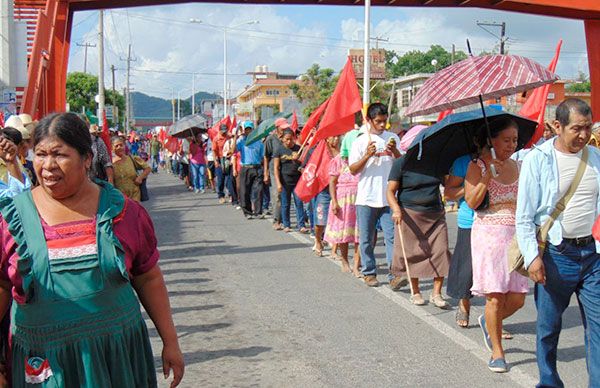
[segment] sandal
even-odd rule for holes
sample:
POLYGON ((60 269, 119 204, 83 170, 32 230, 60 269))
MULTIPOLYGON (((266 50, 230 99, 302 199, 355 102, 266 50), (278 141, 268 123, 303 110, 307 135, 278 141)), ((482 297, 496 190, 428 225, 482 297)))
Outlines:
POLYGON ((303 227, 299 229, 299 232, 303 234, 307 234, 311 231, 307 228, 305 227, 303 227))
POLYGON ((322 250, 320 250, 315 247, 314 252, 315 256, 320 257, 324 256, 323 255, 322 250))
POLYGON ((280 223, 275 223, 277 224, 273 224, 273 229, 277 231, 280 231, 284 229, 283 225, 280 223))
POLYGON ((288 233, 292 232, 292 229, 288 227, 286 227, 282 230, 286 233, 288 233))
POLYGON ((435 295, 431 294, 429 300, 430 303, 437 307, 441 309, 447 309, 450 307, 449 303, 445 300, 444 299, 441 294, 439 294, 435 295))
POLYGON ((511 333, 504 329, 502 331, 502 339, 509 340, 513 339, 514 337, 511 333))
POLYGON ((470 312, 465 311, 460 308, 460 305, 457 309, 455 317, 456 322, 459 327, 464 328, 468 328, 469 324, 470 312))
POLYGON ((415 305, 417 306, 421 306, 425 305, 426 302, 425 301, 420 293, 416 293, 418 294, 415 294, 410 297, 410 301, 415 305))

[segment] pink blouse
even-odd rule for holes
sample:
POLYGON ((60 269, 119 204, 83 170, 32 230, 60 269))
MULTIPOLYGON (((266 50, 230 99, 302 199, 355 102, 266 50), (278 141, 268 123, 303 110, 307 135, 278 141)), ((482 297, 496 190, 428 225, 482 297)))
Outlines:
MULTIPOLYGON (((145 273, 152 269, 158 263, 159 255, 157 248, 157 241, 152 221, 146 210, 138 203, 130 199, 126 199, 125 207, 122 213, 113 220, 114 233, 122 245, 125 252, 125 266, 131 278, 145 273)), ((9 231, 7 223, 0 214, 0 280, 8 281, 13 285, 12 294, 15 300, 20 303, 25 303, 22 285, 22 280, 17 270, 17 262, 19 258, 16 249, 17 245, 9 231)), ((66 237, 75 238, 95 233, 96 218, 89 220, 77 221, 51 226, 42 219, 42 227, 47 241, 52 242, 66 237)))

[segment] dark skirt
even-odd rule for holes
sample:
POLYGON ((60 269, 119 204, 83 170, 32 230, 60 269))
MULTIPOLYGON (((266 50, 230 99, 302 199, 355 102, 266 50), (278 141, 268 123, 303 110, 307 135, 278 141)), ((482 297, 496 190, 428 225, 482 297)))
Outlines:
MULTIPOLYGON (((444 211, 434 212, 421 212, 401 207, 403 220, 400 225, 405 247, 411 278, 434 278, 447 276, 450 258, 450 253, 448 249, 448 235, 444 211)), ((394 254, 391 270, 394 276, 406 276, 406 268, 399 236, 399 225, 395 225, 394 254)))
POLYGON ((447 283, 447 294, 452 297, 458 299, 468 299, 472 297, 471 289, 473 282, 472 260, 471 251, 471 229, 464 229, 459 227, 458 229, 456 246, 451 260, 447 283))

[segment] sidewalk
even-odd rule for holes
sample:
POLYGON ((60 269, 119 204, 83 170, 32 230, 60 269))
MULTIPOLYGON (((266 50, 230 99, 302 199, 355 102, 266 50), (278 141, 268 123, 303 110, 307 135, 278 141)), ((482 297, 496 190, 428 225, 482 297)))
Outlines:
MULTIPOLYGON (((312 242, 305 235, 272 231, 269 220, 247 220, 231 206, 219 205, 214 194, 189 193, 177 179, 162 172, 149 178, 151 200, 145 204, 154 221, 161 253, 161 265, 170 293, 174 316, 187 364, 183 387, 216 386, 409 386, 446 387, 451 386, 496 387, 533 386, 537 380, 537 367, 535 363, 535 308, 530 294, 524 308, 507 321, 506 327, 516 338, 505 342, 507 358, 513 369, 503 376, 487 371, 486 362, 489 356, 482 343, 481 332, 475 321, 485 302, 480 298, 474 299, 470 329, 459 329, 454 322, 455 311, 444 311, 430 306, 416 307, 409 303, 409 289, 394 294, 386 284, 376 289, 368 289, 360 280, 340 271, 338 262, 313 256, 310 247, 312 242)), ((559 352, 559 370, 567 387, 587 387, 583 332, 575 300, 564 316, 559 352)), ((376 251, 381 270, 379 280, 385 283, 383 249, 381 244, 376 251)), ((449 214, 451 246, 455 238, 455 214, 449 214)), ((161 350, 156 331, 152 328, 151 334, 156 357, 161 350)), ((422 286, 425 297, 431 291, 431 281, 422 286)), ((160 376, 160 360, 157 356, 157 367, 160 376)))

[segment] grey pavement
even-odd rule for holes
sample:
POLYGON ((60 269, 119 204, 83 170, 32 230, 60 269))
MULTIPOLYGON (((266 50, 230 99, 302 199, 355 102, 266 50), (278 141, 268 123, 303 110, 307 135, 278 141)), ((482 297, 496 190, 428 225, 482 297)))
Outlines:
MULTIPOLYGON (((186 362, 186 373, 181 387, 351 387, 356 386, 399 387, 498 387, 533 386, 538 378, 535 360, 535 307, 530 293, 524 308, 506 322, 506 328, 516 336, 513 340, 505 342, 507 361, 513 366, 508 374, 492 374, 485 365, 489 355, 483 346, 481 332, 475 321, 482 312, 484 301, 480 298, 474 299, 470 328, 456 328, 453 311, 444 311, 431 306, 417 307, 410 304, 408 289, 394 294, 385 283, 377 289, 367 288, 360 280, 341 272, 337 262, 312 255, 309 239, 303 235, 273 231, 270 220, 247 220, 230 205, 219 205, 214 194, 196 194, 188 192, 178 179, 162 172, 149 178, 151 200, 145 204, 154 222, 161 252, 160 264, 169 290, 174 318, 186 362)), ((559 353, 559 370, 567 387, 585 387, 587 383, 583 331, 575 300, 564 317, 559 353)), ((160 370, 161 345, 156 331, 148 320, 161 386, 166 386, 160 370)), ((380 265, 380 282, 386 282, 383 248, 380 244, 376 251, 380 265)), ((449 213, 448 220, 452 246, 455 238, 455 216, 449 213)), ((427 281, 422 288, 427 298, 432 287, 427 281)))

